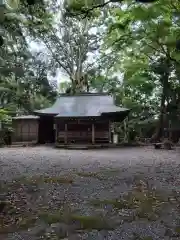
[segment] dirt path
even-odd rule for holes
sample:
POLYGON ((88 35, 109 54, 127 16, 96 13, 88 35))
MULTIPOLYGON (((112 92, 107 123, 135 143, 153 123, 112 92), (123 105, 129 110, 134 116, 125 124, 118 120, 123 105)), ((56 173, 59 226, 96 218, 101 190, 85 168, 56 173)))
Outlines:
POLYGON ((82 151, 78 150, 65 150, 53 149, 49 147, 36 147, 32 148, 2 148, 0 154, 0 160, 2 188, 0 194, 5 194, 10 203, 5 208, 6 216, 2 215, 5 223, 0 223, 0 239, 18 239, 74 239, 72 240, 81 239, 137 239, 142 240, 149 239, 180 239, 180 198, 179 193, 180 187, 180 150, 167 151, 163 150, 154 150, 150 148, 143 148, 100 150, 86 150, 82 151), (6 223, 7 227, 3 227, 6 223))

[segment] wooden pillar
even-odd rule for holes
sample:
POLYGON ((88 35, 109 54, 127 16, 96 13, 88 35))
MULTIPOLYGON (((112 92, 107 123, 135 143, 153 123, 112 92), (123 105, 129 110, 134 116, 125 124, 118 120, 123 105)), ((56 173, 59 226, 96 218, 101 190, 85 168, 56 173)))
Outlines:
POLYGON ((55 138, 55 142, 58 142, 58 131, 59 133, 58 128, 58 121, 56 120, 55 119, 54 124, 55 138))
POLYGON ((92 124, 92 144, 96 143, 95 142, 95 127, 93 122, 92 124))
POLYGON ((30 122, 33 120, 26 121, 28 122, 28 139, 27 140, 28 142, 31 141, 31 137, 30 128, 30 122))
POLYGON ((67 125, 67 123, 65 123, 65 136, 63 137, 65 137, 64 141, 66 145, 68 140, 67 137, 68 137, 67 134, 68 130, 67 125))
POLYGON ((111 121, 109 121, 109 143, 113 142, 112 141, 111 136, 111 121))
POLYGON ((35 123, 35 127, 36 137, 36 141, 38 144, 39 138, 39 121, 38 119, 35 123))
POLYGON ((21 137, 20 138, 23 143, 23 135, 22 126, 23 128, 22 124, 23 126, 21 119, 20 121, 20 125, 21 133, 21 137))

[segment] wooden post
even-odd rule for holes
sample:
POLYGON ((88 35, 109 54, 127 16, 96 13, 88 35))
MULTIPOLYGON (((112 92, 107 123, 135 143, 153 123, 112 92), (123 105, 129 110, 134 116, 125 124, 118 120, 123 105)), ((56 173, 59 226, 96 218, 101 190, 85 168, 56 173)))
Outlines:
POLYGON ((28 137, 27 141, 30 142, 31 135, 30 130, 30 121, 31 121, 33 120, 29 120, 28 123, 28 137))
POLYGON ((23 128, 22 124, 23 126, 21 119, 20 121, 20 125, 21 133, 21 137, 20 138, 23 143, 23 135, 22 126, 23 128))
POLYGON ((68 141, 67 136, 68 138, 67 134, 68 128, 67 127, 67 123, 65 123, 65 137, 64 135, 65 139, 64 140, 65 144, 67 144, 67 139, 68 141))
POLYGON ((111 140, 111 121, 109 121, 109 143, 113 142, 111 140))
POLYGON ((92 144, 96 143, 95 142, 95 130, 94 123, 92 123, 92 144))
POLYGON ((36 141, 38 144, 39 138, 39 121, 36 121, 35 130, 36 128, 35 132, 36 130, 36 141))
POLYGON ((54 121, 54 125, 55 137, 55 142, 58 142, 58 121, 56 121, 58 120, 54 121))

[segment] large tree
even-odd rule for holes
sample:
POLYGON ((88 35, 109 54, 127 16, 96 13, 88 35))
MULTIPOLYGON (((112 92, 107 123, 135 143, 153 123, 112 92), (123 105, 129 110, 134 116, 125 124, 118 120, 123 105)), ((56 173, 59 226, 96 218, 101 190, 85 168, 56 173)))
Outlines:
POLYGON ((26 1, 22 1, 19 10, 14 14, 7 15, 1 25, 1 37, 4 39, 0 48, 0 94, 1 108, 7 108, 12 114, 16 114, 18 112, 25 113, 31 112, 35 108, 39 108, 44 106, 54 99, 55 91, 48 81, 47 63, 41 59, 43 58, 38 57, 36 53, 31 50, 29 43, 29 35, 31 28, 35 26, 34 19, 36 19, 36 21, 41 18, 47 19, 47 13, 46 11, 47 7, 42 3, 34 5, 29 5, 26 1))
POLYGON ((69 17, 66 13, 64 9, 64 4, 56 7, 56 12, 53 8, 49 10, 53 12, 54 17, 54 21, 48 24, 32 30, 34 37, 40 39, 40 42, 44 44, 50 64, 55 73, 60 70, 64 72, 71 82, 71 89, 73 92, 80 91, 88 91, 89 86, 88 82, 89 82, 88 78, 89 74, 94 66, 100 43, 101 31, 96 28, 97 24, 97 20, 96 17, 89 19, 88 18, 84 19, 78 16, 74 17, 69 17))
POLYGON ((108 86, 109 91, 114 93, 120 104, 124 104, 133 109, 132 116, 134 123, 149 116, 156 118, 158 117, 158 121, 156 133, 153 138, 158 139, 162 136, 164 126, 168 119, 172 123, 179 113, 179 64, 178 39, 180 32, 179 24, 180 24, 178 12, 180 8, 179 1, 173 1, 167 0, 165 1, 158 1, 148 5, 139 4, 134 1, 130 2, 124 1, 124 5, 119 4, 120 1, 113 1, 114 3, 110 4, 104 9, 107 17, 104 22, 104 27, 107 31, 103 46, 101 48, 106 56, 107 66, 104 65, 104 73, 107 68, 111 67, 110 73, 120 73, 120 77, 122 84, 118 82, 112 82, 109 77, 98 77, 96 71, 97 80, 101 82, 104 86, 108 86), (105 80, 106 84, 103 83, 105 80), (139 109, 137 114, 137 109, 139 109))

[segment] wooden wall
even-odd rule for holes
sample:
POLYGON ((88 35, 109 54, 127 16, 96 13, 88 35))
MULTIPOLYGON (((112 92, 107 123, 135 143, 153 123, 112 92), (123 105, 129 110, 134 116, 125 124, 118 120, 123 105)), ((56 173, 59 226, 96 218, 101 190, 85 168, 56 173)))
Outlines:
POLYGON ((85 119, 79 120, 66 120, 56 119, 56 138, 58 143, 68 143, 66 144, 75 143, 92 143, 93 141, 93 127, 94 129, 94 143, 109 143, 110 132, 109 131, 109 121, 99 120, 89 120, 85 119))
POLYGON ((31 141, 37 142, 38 140, 38 124, 39 124, 37 119, 14 119, 13 122, 13 131, 14 129, 12 136, 12 142, 33 142, 31 141))

